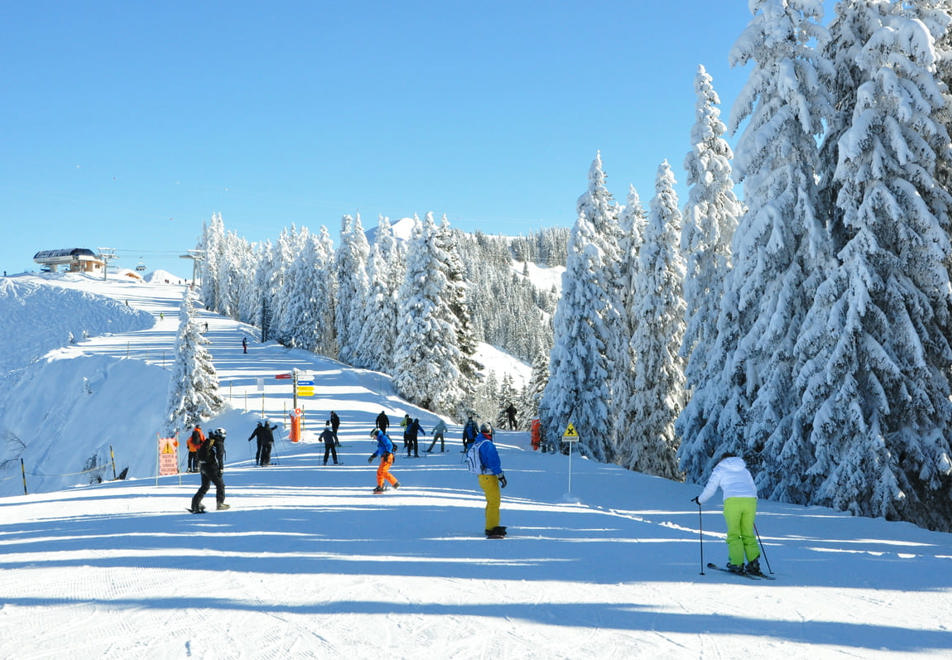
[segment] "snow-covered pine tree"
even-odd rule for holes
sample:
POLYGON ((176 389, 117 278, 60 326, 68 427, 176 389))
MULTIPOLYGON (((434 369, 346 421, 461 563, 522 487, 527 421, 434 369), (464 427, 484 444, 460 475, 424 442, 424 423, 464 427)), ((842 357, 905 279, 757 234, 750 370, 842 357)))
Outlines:
POLYGON ((349 364, 354 358, 360 331, 364 323, 364 311, 368 289, 367 266, 370 250, 361 222, 360 215, 355 218, 344 216, 341 229, 341 243, 336 260, 337 281, 338 285, 335 312, 335 325, 341 361, 349 364))
POLYGON ((796 405, 793 384, 794 349, 804 316, 829 268, 831 250, 825 215, 818 210, 816 179, 818 160, 817 136, 823 133, 823 123, 832 113, 829 88, 833 73, 830 63, 819 53, 828 35, 818 22, 823 9, 821 0, 749 0, 753 18, 735 44, 730 56, 732 65, 754 64, 748 81, 734 105, 729 128, 736 131, 744 120, 748 120, 736 148, 734 164, 737 178, 744 183, 746 208, 735 233, 732 248, 734 266, 725 280, 714 348, 707 357, 713 376, 698 384, 677 425, 682 437, 681 466, 691 480, 702 481, 723 451, 744 454, 757 473, 758 485, 769 489, 788 467, 780 463, 776 450, 765 451, 768 441, 789 438, 792 413, 796 405))
POLYGON ((613 454, 616 459, 628 455, 635 414, 632 394, 634 390, 634 365, 638 358, 633 349, 632 340, 639 321, 636 294, 636 290, 639 274, 639 253, 643 240, 647 219, 638 194, 634 186, 630 185, 625 207, 620 218, 622 234, 620 242, 619 297, 620 325, 621 331, 613 334, 610 346, 610 363, 615 366, 610 375, 614 416, 613 433, 613 454))
POLYGON ((259 307, 251 317, 250 323, 259 325, 261 331, 261 341, 267 341, 271 339, 271 329, 273 309, 273 300, 276 292, 272 287, 274 275, 274 250, 270 240, 263 243, 257 244, 254 257, 256 265, 254 276, 254 286, 257 292, 259 307))
POLYGON ((517 401, 516 393, 511 373, 505 372, 502 378, 496 399, 497 414, 495 424, 496 429, 509 429, 508 415, 506 410, 511 403, 516 407, 517 401))
POLYGON ((302 247, 299 233, 293 224, 288 228, 282 229, 274 251, 274 266, 272 288, 275 292, 272 314, 274 339, 285 345, 290 345, 291 338, 294 330, 292 316, 290 312, 293 302, 291 294, 289 275, 291 267, 297 259, 302 247))
POLYGON ((599 154, 589 170, 589 189, 578 200, 578 214, 569 243, 566 269, 562 278, 562 294, 554 317, 554 344, 550 357, 550 376, 540 404, 540 417, 546 438, 561 438, 568 423, 572 422, 580 437, 579 450, 599 461, 611 460, 609 368, 606 350, 611 330, 615 328, 618 310, 614 287, 618 280, 605 280, 607 271, 602 248, 603 238, 595 228, 604 220, 595 218, 596 214, 618 213, 606 188, 599 154))
POLYGON ((446 270, 447 256, 436 236, 437 230, 431 214, 428 214, 424 223, 416 223, 408 252, 406 278, 399 296, 401 303, 398 337, 394 355, 395 371, 393 382, 396 389, 407 400, 433 411, 448 413, 454 412, 462 398, 460 363, 461 351, 457 343, 459 335, 458 319, 451 307, 455 300, 446 270))
POLYGON ((672 479, 680 478, 677 462, 678 441, 675 432, 675 422, 683 406, 683 360, 677 355, 684 332, 685 305, 682 292, 685 270, 684 261, 678 248, 681 232, 681 217, 677 195, 674 189, 675 179, 668 163, 664 161, 659 168, 644 237, 639 254, 638 275, 634 296, 639 321, 632 338, 632 350, 639 357, 635 363, 631 409, 634 414, 627 454, 618 460, 627 468, 672 479))
POLYGON ((208 224, 203 224, 203 233, 197 249, 203 252, 199 267, 199 272, 202 284, 202 300, 206 309, 217 310, 219 303, 219 269, 225 237, 225 232, 221 214, 213 214, 208 224))
POLYGON ((285 283, 287 302, 284 312, 284 320, 287 331, 286 345, 314 352, 318 349, 320 326, 331 322, 317 302, 318 294, 322 297, 319 265, 324 263, 328 257, 321 254, 321 245, 305 226, 297 235, 301 246, 287 270, 285 283))
POLYGON ((224 408, 224 401, 218 391, 218 378, 210 355, 205 347, 209 342, 203 335, 194 314, 196 295, 193 288, 186 287, 180 309, 180 320, 167 397, 166 431, 170 436, 217 414, 224 408))
POLYGON ((691 134, 692 146, 684 161, 689 191, 682 224, 681 249, 685 259, 686 271, 684 294, 686 309, 686 327, 680 354, 685 360, 685 384, 689 394, 707 375, 707 353, 713 349, 724 279, 731 266, 730 244, 743 207, 735 196, 731 162, 733 154, 723 135, 727 129, 720 119, 719 102, 710 75, 699 65, 694 87, 697 99, 695 121, 691 134))
POLYGON ((461 419, 471 409, 476 392, 482 366, 475 358, 477 347, 477 341, 472 320, 473 313, 468 298, 468 286, 464 267, 455 234, 444 214, 434 236, 438 250, 437 254, 442 255, 442 266, 446 279, 446 290, 444 296, 455 319, 455 325, 457 334, 456 343, 459 353, 457 366, 460 374, 458 404, 453 413, 457 419, 461 419))
POLYGON ((394 267, 390 260, 397 258, 396 245, 388 218, 380 217, 374 244, 371 249, 368 265, 368 293, 365 305, 364 316, 365 321, 360 329, 354 359, 355 366, 389 372, 393 366, 393 353, 397 335, 397 291, 393 277, 394 267))
POLYGON ((950 324, 952 320, 952 289, 948 269, 951 196, 935 182, 939 160, 949 159, 949 134, 938 117, 945 111, 942 90, 937 83, 934 38, 925 25, 893 3, 871 0, 850 3, 858 34, 871 35, 855 52, 858 81, 852 120, 840 138, 835 176, 847 244, 839 253, 840 263, 820 288, 798 346, 804 358, 797 388, 803 393, 793 439, 782 447, 781 459, 793 459, 795 469, 806 463, 806 471, 792 470, 773 487, 773 496, 796 501, 806 495, 809 501, 864 515, 906 519, 933 528, 952 530, 952 450, 948 441, 952 423, 950 324))

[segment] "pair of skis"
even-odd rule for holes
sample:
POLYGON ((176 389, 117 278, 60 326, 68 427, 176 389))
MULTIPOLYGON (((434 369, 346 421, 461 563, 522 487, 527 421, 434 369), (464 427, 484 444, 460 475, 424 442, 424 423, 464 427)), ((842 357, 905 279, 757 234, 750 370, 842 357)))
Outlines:
POLYGON ((762 573, 758 575, 744 572, 742 573, 732 571, 726 568, 713 563, 708 563, 707 568, 716 570, 733 575, 747 578, 753 580, 775 580, 775 577, 762 573))

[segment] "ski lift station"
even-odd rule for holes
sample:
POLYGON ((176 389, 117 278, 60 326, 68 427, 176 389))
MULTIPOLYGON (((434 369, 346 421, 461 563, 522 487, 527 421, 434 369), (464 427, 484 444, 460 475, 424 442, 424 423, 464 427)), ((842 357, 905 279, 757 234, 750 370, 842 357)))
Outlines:
POLYGON ((45 271, 56 272, 59 267, 64 267, 67 272, 101 273, 105 263, 101 256, 86 248, 75 248, 71 249, 47 250, 37 252, 32 259, 45 271))

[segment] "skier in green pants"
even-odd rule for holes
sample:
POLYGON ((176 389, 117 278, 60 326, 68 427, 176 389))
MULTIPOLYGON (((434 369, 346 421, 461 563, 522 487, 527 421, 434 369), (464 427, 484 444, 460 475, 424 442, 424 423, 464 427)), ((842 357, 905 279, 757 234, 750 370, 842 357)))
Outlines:
POLYGON ((693 500, 700 505, 712 497, 719 486, 723 494, 723 514, 726 522, 729 557, 727 568, 733 572, 762 575, 759 563, 760 551, 757 542, 754 526, 757 504, 757 490, 751 475, 742 459, 729 453, 722 456, 712 473, 702 493, 693 500))

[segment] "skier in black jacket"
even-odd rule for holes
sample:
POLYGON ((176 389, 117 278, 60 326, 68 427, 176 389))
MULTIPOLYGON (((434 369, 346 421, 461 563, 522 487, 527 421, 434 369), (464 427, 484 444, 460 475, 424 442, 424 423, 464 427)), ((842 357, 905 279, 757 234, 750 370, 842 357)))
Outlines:
POLYGON ((405 433, 405 439, 407 446, 408 457, 412 456, 418 458, 419 458, 418 447, 418 434, 425 434, 425 433, 420 424, 418 419, 413 419, 407 426, 405 433))
POLYGON ((201 502, 213 482, 216 487, 216 501, 218 510, 223 510, 231 508, 225 501, 225 488, 222 476, 222 469, 224 461, 224 443, 226 432, 222 427, 209 433, 199 448, 198 457, 201 475, 201 486, 192 499, 190 509, 191 513, 203 513, 205 509, 201 502))
POLYGON ((386 433, 390 422, 389 418, 384 411, 380 411, 382 412, 377 416, 376 421, 376 427, 385 433, 386 433))
POLYGON ((340 424, 340 419, 335 411, 331 411, 329 420, 334 436, 334 442, 335 446, 339 446, 338 431, 340 424))
POLYGON ((257 438, 256 465, 267 466, 270 462, 271 449, 274 442, 273 431, 278 427, 269 425, 268 420, 263 420, 258 422, 257 426, 248 439, 250 442, 253 438, 257 438))
POLYGON ((320 436, 319 440, 324 442, 325 448, 323 464, 327 465, 328 458, 332 455, 334 464, 338 464, 337 454, 336 450, 337 438, 331 426, 331 421, 325 421, 325 427, 320 436))

